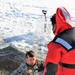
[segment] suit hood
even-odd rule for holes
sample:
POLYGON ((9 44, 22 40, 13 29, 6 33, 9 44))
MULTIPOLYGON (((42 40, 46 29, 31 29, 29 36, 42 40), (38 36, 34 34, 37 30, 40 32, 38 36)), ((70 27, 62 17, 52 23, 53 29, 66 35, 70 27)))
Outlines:
POLYGON ((72 24, 73 24, 71 20, 71 17, 68 11, 63 7, 59 8, 57 8, 56 13, 56 28, 55 35, 56 35, 65 30, 68 29, 72 28, 72 24))

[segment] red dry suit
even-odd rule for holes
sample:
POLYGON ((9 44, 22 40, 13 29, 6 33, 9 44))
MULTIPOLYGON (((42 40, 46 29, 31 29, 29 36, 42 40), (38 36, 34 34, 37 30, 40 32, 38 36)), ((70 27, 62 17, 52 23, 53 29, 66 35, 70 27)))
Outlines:
POLYGON ((47 47, 48 45, 48 51, 45 61, 44 66, 45 64, 44 75, 75 75, 75 28, 72 28, 72 24, 73 24, 71 20, 71 18, 69 12, 63 7, 59 8, 57 8, 56 13, 56 28, 55 35, 56 35, 54 39, 49 43, 48 43, 47 47), (46 74, 46 73, 48 69, 48 74, 46 74), (56 71, 54 74, 53 72, 56 70, 56 71))

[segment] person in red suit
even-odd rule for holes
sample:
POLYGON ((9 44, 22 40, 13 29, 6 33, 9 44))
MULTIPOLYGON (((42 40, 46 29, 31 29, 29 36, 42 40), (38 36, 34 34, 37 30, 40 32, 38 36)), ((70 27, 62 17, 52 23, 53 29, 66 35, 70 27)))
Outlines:
POLYGON ((53 31, 55 35, 54 39, 49 43, 48 42, 47 48, 48 46, 48 51, 47 55, 45 59, 44 66, 45 66, 44 71, 44 75, 75 75, 75 28, 73 26, 73 22, 72 22, 70 14, 65 7, 58 7, 55 14, 52 16, 50 20, 51 20, 53 28, 53 31))

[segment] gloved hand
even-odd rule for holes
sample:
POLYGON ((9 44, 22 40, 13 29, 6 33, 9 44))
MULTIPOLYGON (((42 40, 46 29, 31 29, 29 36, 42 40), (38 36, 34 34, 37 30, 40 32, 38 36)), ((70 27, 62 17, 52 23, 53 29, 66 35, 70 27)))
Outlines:
POLYGON ((44 69, 44 64, 42 62, 38 67, 38 72, 45 70, 44 69))

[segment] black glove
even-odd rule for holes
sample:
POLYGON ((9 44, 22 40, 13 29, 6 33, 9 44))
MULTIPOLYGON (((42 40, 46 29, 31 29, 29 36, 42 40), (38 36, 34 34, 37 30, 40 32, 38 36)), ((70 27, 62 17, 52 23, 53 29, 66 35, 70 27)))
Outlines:
POLYGON ((44 70, 44 66, 42 62, 38 67, 38 72, 39 72, 44 70))

